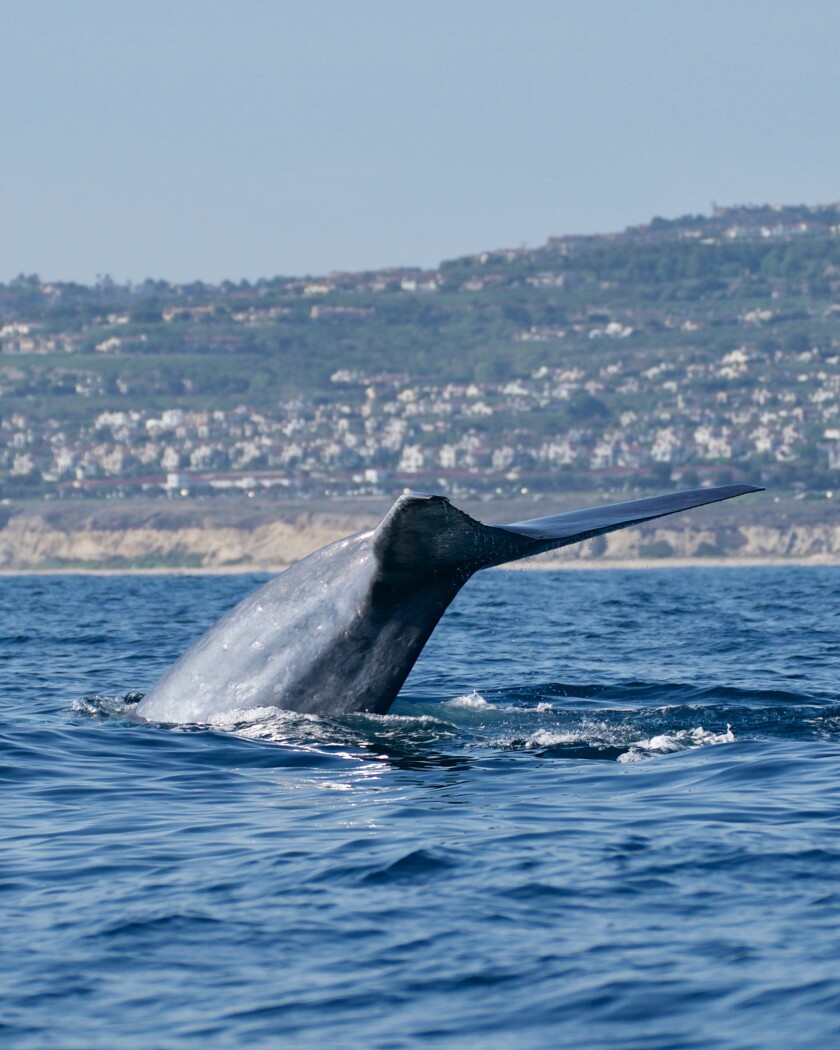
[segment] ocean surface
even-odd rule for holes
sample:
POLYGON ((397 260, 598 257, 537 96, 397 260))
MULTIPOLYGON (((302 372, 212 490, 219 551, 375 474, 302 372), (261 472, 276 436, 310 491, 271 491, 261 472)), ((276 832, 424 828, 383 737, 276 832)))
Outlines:
POLYGON ((0 740, 0 1046, 19 1048, 294 1048, 559 1047, 655 1050, 840 1046, 840 568, 780 568, 484 572, 468 585, 441 623, 389 716, 324 720, 264 709, 202 726, 145 725, 132 714, 137 698, 202 630, 265 576, 32 576, 0 579, 0 687, 4 712, 0 740))

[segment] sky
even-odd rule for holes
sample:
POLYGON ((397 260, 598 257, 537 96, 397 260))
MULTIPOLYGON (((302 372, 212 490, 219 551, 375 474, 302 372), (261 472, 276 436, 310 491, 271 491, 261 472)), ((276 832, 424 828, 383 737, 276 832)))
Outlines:
POLYGON ((537 246, 553 235, 614 231, 661 216, 709 213, 712 203, 830 203, 840 200, 840 3, 824 0, 318 0, 0 0, 0 282, 22 273, 89 283, 106 274, 119 281, 253 279, 412 265, 432 267, 444 259, 501 247, 537 246))

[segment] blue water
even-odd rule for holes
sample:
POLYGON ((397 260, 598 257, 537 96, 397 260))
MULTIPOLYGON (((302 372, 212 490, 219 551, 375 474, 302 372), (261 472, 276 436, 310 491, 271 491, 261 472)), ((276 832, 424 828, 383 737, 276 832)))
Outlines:
POLYGON ((0 1044, 31 1048, 431 1047, 790 1048, 840 1045, 840 568, 480 573, 444 618, 390 716, 321 720, 263 710, 209 727, 162 727, 136 721, 130 690, 145 690, 190 641, 262 577, 25 577, 0 579, 0 685, 5 713, 0 744, 1 839, 0 1044))

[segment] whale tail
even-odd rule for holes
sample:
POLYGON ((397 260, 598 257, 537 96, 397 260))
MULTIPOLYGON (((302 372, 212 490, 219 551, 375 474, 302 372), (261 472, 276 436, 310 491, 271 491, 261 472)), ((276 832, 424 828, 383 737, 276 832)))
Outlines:
POLYGON ((400 497, 373 534, 373 549, 381 571, 388 576, 425 576, 454 575, 463 581, 478 570, 531 556, 665 516, 749 493, 764 491, 759 487, 748 485, 730 485, 686 491, 554 515, 503 525, 484 525, 454 507, 445 496, 410 494, 400 497))

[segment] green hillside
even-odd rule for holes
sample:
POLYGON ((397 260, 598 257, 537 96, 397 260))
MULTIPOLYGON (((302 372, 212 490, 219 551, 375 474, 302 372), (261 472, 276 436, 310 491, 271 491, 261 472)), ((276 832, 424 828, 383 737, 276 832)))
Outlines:
POLYGON ((173 472, 269 470, 318 493, 357 471, 464 473, 463 485, 495 483, 511 472, 536 482, 554 472, 624 471, 631 485, 722 468, 817 489, 835 484, 840 463, 837 405, 840 383, 840 211, 834 207, 716 209, 714 215, 661 220, 614 235, 551 238, 543 248, 493 251, 445 262, 435 272, 410 269, 236 283, 175 285, 157 279, 126 287, 105 279, 93 288, 23 276, 0 288, 0 389, 2 400, 0 476, 10 494, 31 494, 111 478, 118 482, 173 472), (164 412, 190 414, 194 422, 173 423, 172 453, 146 448, 156 419, 164 412), (237 428, 255 414, 264 418, 252 435, 262 451, 236 455, 237 428), (125 416, 123 423, 102 423, 103 412, 125 416), (387 446, 385 430, 395 419, 397 437, 387 446), (288 454, 288 444, 303 441, 301 456, 288 454), (493 449, 512 449, 493 463, 493 449), (212 451, 192 455, 204 440, 212 451))

